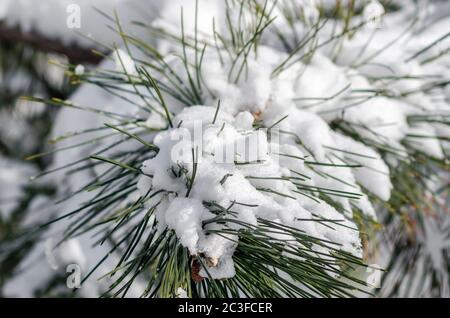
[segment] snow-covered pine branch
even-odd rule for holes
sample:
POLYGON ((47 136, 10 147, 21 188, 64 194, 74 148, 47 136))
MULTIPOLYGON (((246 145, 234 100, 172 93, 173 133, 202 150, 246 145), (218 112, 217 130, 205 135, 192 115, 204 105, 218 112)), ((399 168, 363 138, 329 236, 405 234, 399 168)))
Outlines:
MULTIPOLYGON (((140 20, 135 34, 127 30, 132 15, 110 13, 104 20, 118 31, 111 49, 114 53, 96 69, 67 64, 73 83, 84 83, 69 100, 52 99, 46 103, 63 107, 52 131, 56 147, 44 155, 53 154, 53 165, 41 175, 63 184, 58 189, 62 200, 47 224, 51 239, 58 238, 75 247, 72 256, 59 247, 58 263, 79 262, 86 273, 81 292, 87 295, 106 292, 113 295, 174 297, 181 287, 191 297, 226 296, 275 296, 279 297, 350 296, 368 287, 355 273, 367 264, 381 261, 367 256, 371 248, 378 249, 375 232, 387 214, 396 218, 426 200, 428 177, 444 184, 448 166, 449 116, 447 35, 448 18, 431 20, 433 6, 420 3, 430 15, 395 1, 390 9, 377 1, 346 2, 336 7, 335 1, 164 1, 154 20, 140 20), (234 149, 251 137, 258 151, 251 161, 238 151, 230 162, 218 162, 220 150, 230 145, 234 149), (104 275, 105 285, 98 285, 95 278, 104 275), (200 128, 198 140, 188 139, 200 128), (173 156, 176 149, 183 150, 179 156, 173 156)), ((52 240, 34 247, 34 256, 52 250, 52 240)), ((9 282, 6 289, 12 290, 33 273, 27 272, 9 282)), ((34 281, 36 287, 46 280, 34 281)))

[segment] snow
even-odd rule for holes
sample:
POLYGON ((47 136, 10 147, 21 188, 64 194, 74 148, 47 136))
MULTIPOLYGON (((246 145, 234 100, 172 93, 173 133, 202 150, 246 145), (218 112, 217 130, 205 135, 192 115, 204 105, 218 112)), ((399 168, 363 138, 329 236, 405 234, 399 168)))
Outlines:
POLYGON ((176 294, 177 298, 188 298, 187 291, 180 287, 178 289, 177 287, 176 294))
MULTIPOLYGON (((20 297, 31 297, 55 275, 66 276, 66 266, 72 263, 80 265, 83 275, 104 258, 105 254, 109 253, 111 246, 107 243, 101 246, 92 247, 91 234, 87 233, 78 237, 69 244, 63 244, 55 249, 49 248, 46 244, 47 240, 59 241, 71 221, 66 220, 56 223, 47 230, 42 240, 37 242, 18 266, 14 278, 9 280, 3 290, 5 295, 20 297), (49 249, 54 256, 55 262, 48 258, 49 249)), ((54 200, 44 197, 38 197, 31 202, 30 211, 23 223, 23 228, 28 228, 78 208, 87 201, 91 200, 95 194, 91 192, 82 192, 81 194, 55 206, 54 200)), ((58 114, 52 129, 51 138, 59 139, 63 136, 69 136, 74 133, 103 126, 106 118, 89 112, 72 108, 63 108, 58 114)), ((128 104, 120 98, 106 93, 96 86, 83 86, 71 96, 72 103, 76 105, 104 105, 104 109, 127 115, 139 113, 139 109, 128 104)), ((68 178, 65 171, 60 171, 49 175, 41 181, 58 184, 58 197, 65 197, 68 193, 79 190, 92 178, 92 173, 101 173, 100 169, 108 168, 104 166, 94 171, 81 171, 68 178)), ((107 273, 117 264, 119 257, 113 253, 82 286, 78 293, 85 297, 96 297, 104 291, 111 282, 109 277, 98 282, 97 278, 107 273)), ((57 168, 73 162, 89 154, 97 147, 103 147, 111 141, 104 141, 104 143, 88 144, 84 147, 74 148, 56 153, 49 169, 57 168)), ((89 141, 96 133, 86 133, 61 140, 56 143, 57 147, 64 147, 89 141)), ((35 170, 21 177, 14 178, 14 183, 4 184, 9 189, 16 189, 12 185, 18 182, 28 184, 28 178, 36 174, 35 170)), ((137 280, 130 290, 130 297, 138 297, 146 287, 137 280)), ((115 65, 113 60, 105 60, 101 66, 107 69, 114 69, 115 65)), ((130 100, 140 100, 133 94, 129 94, 130 100)), ((132 143, 132 150, 137 145, 132 143)), ((26 139, 30 139, 33 135, 29 135, 26 139)), ((6 116, 0 117, 6 121, 6 116)), ((9 120, 13 124, 18 122, 9 120)), ((7 169, 12 173, 13 169, 7 169)))
POLYGON ((439 159, 446 159, 442 149, 440 142, 437 138, 439 137, 433 127, 422 123, 409 128, 408 132, 409 136, 408 141, 410 143, 411 147, 421 152, 428 154, 433 157, 439 159))
POLYGON ((116 49, 113 54, 114 64, 115 62, 116 71, 120 73, 124 73, 128 75, 133 76, 137 75, 137 72, 136 67, 134 61, 131 56, 127 54, 127 53, 120 49, 116 49))
MULTIPOLYGON (((219 230, 224 226, 212 223, 201 228, 202 221, 211 219, 215 216, 202 205, 206 202, 214 202, 224 207, 232 205, 232 210, 237 214, 228 216, 255 225, 258 217, 279 221, 290 226, 294 226, 316 237, 331 240, 342 245, 342 249, 360 256, 360 244, 357 231, 343 228, 336 231, 320 225, 307 224, 295 220, 312 218, 312 211, 326 218, 340 219, 345 224, 352 225, 349 221, 330 206, 323 202, 319 204, 311 200, 305 200, 293 192, 295 185, 290 181, 271 180, 270 178, 290 177, 289 169, 276 163, 276 154, 268 154, 267 136, 263 134, 257 139, 259 143, 256 148, 255 159, 263 163, 238 165, 241 156, 235 152, 230 161, 224 162, 215 155, 228 144, 238 145, 249 133, 234 128, 235 117, 220 111, 216 121, 213 125, 212 119, 216 109, 211 106, 194 106, 185 109, 174 118, 174 123, 182 123, 180 127, 159 133, 153 141, 160 149, 156 157, 143 163, 142 170, 146 175, 141 177, 139 188, 142 196, 150 190, 160 194, 160 198, 151 201, 150 206, 154 206, 155 200, 161 200, 165 203, 157 206, 157 219, 160 224, 174 230, 183 245, 194 255, 205 255, 214 265, 207 271, 213 278, 227 278, 234 274, 232 256, 238 237, 228 239, 216 234, 207 234, 208 230, 219 230), (201 123, 202 134, 199 141, 192 137, 197 126, 193 123, 201 123), (285 197, 261 191, 261 187, 290 195, 285 197), (195 164, 197 169, 192 187, 190 184, 195 164), (201 142, 202 150, 198 151, 195 142, 201 142), (195 155, 195 161, 192 160, 192 148, 195 155), (238 202, 246 205, 233 204, 238 202)), ((239 225, 231 223, 227 226, 238 229, 239 225)), ((241 112, 237 118, 240 123, 243 116, 241 112)), ((301 164, 296 168, 301 171, 301 164)))
POLYGON ((369 22, 368 26, 376 27, 380 27, 380 21, 382 17, 385 13, 385 10, 382 4, 376 0, 371 0, 364 8, 363 12, 363 16, 366 21, 369 22))
MULTIPOLYGON (((96 87, 84 85, 70 98, 77 105, 101 105, 102 110, 116 112, 134 118, 143 118, 147 127, 162 131, 152 134, 148 139, 160 149, 156 156, 142 163, 138 192, 142 195, 159 193, 147 202, 147 208, 154 208, 159 229, 171 229, 190 254, 207 259, 208 273, 202 268, 200 276, 222 279, 235 276, 233 257, 239 238, 233 234, 220 235, 211 233, 229 227, 237 231, 242 227, 236 223, 202 223, 217 216, 207 208, 207 203, 214 203, 234 211, 227 218, 256 226, 261 218, 295 228, 317 238, 334 242, 343 250, 362 258, 362 247, 357 227, 352 218, 353 208, 361 210, 368 219, 377 220, 376 210, 367 193, 387 202, 394 190, 390 178, 390 167, 396 159, 382 157, 373 144, 404 150, 405 141, 413 148, 439 159, 446 158, 442 143, 432 137, 449 135, 448 127, 437 124, 409 123, 408 116, 427 114, 448 108, 449 90, 439 93, 448 100, 438 105, 428 94, 401 95, 422 88, 424 79, 389 80, 385 77, 410 75, 421 76, 448 67, 448 58, 429 66, 404 59, 430 43, 430 39, 448 29, 448 21, 443 21, 427 32, 415 34, 409 31, 397 39, 405 27, 403 13, 384 16, 382 24, 393 28, 370 29, 366 28, 343 40, 337 51, 332 46, 324 46, 315 53, 308 65, 298 62, 276 76, 271 71, 288 57, 273 32, 263 36, 263 44, 247 54, 243 73, 239 73, 239 65, 224 50, 220 56, 211 46, 205 52, 201 78, 205 88, 200 93, 200 105, 193 103, 186 105, 164 91, 163 95, 173 116, 173 129, 159 108, 149 114, 134 106, 143 102, 130 84, 120 86, 133 92, 122 94, 127 100, 109 94, 96 87), (330 197, 342 210, 322 201, 318 202, 298 193, 299 182, 302 187, 329 189, 351 193, 351 197, 330 193, 330 197), (364 142, 358 141, 332 129, 331 123, 346 122, 364 142), (337 220, 344 226, 331 229, 316 222, 299 221, 315 217, 337 220), (389 92, 388 96, 376 95, 366 99, 367 93, 385 90, 389 92), (271 127, 270 131, 253 128, 255 124, 271 127), (393 45, 381 54, 376 53, 392 41, 393 45), (306 176, 307 180, 298 181, 299 174, 306 176)), ((183 5, 185 36, 192 36, 195 26, 195 6, 193 1, 167 1, 159 5, 137 0, 97 1, 95 5, 109 12, 116 5, 125 18, 124 27, 128 29, 130 20, 143 16, 152 16, 146 20, 152 27, 163 29, 179 36, 181 27, 180 12, 183 5)), ((6 16, 9 25, 19 25, 25 30, 33 28, 42 33, 87 45, 85 41, 62 27, 64 3, 49 1, 40 11, 54 4, 55 20, 46 23, 31 17, 29 11, 6 16)), ((53 131, 53 137, 102 126, 109 119, 74 109, 64 109, 59 113, 53 131)), ((60 264, 72 261, 92 265, 108 248, 101 247, 91 252, 89 238, 84 236, 62 247, 58 257, 60 264)), ((199 1, 199 39, 211 39, 213 17, 219 30, 223 30, 222 1, 199 1)), ((189 82, 179 43, 172 40, 152 40, 163 53, 167 62, 184 84, 189 82)), ((110 45, 118 39, 100 26, 88 1, 77 0, 83 11, 82 30, 110 45)), ((135 76, 137 64, 125 48, 118 47, 100 67, 135 76)), ((96 147, 109 144, 104 141, 56 154, 52 167, 58 167, 89 155, 96 147)), ((317 18, 317 4, 331 9, 335 1, 303 1, 305 21, 296 23, 295 30, 303 34, 317 18)), ((101 175, 105 165, 74 175, 64 185, 64 191, 77 189, 84 185, 90 174, 101 175)), ((382 15, 384 10, 378 1, 365 1, 364 15, 355 19, 370 19, 382 15)), ((25 8, 24 1, 5 1, 0 7, 0 12, 16 12, 25 8)), ((187 47, 188 70, 195 75, 195 52, 187 47)), ((97 135, 85 134, 58 145, 62 146, 86 141, 97 135)), ((319 42, 327 39, 333 31, 326 27, 318 36, 319 42)), ((33 250, 33 256, 51 253, 41 245, 33 250)), ((83 200, 75 200, 60 208, 65 211, 80 204, 83 200)), ((131 142, 114 150, 133 150, 137 146, 131 142)), ((421 57, 433 57, 441 51, 438 46, 421 57)), ((80 76, 86 73, 83 65, 77 65, 74 73, 80 76)), ((274 238, 286 242, 291 238, 285 234, 274 234, 274 238)), ((40 262, 39 269, 50 276, 47 263, 40 262)), ((169 86, 168 78, 155 73, 156 79, 169 86)), ((53 176, 54 180, 66 180, 63 172, 53 176)), ((314 247, 323 254, 331 254, 326 248, 314 247)), ((276 20, 275 25, 288 31, 285 24, 276 20)), ((187 293, 179 287, 177 294, 184 297, 187 293)), ((130 54, 144 58, 134 48, 130 54)), ((57 263, 47 261, 52 268, 57 263)), ((287 38, 294 38, 293 34, 286 34, 287 38)), ((100 269, 106 271, 107 264, 100 269)))
MULTIPOLYGON (((206 52, 205 59, 209 61, 207 69, 202 70, 202 76, 212 96, 204 92, 203 98, 205 105, 214 105, 220 99, 222 112, 235 118, 225 118, 223 138, 233 138, 225 142, 236 143, 236 122, 239 126, 245 113, 248 119, 244 129, 249 129, 252 122, 251 116, 262 121, 266 127, 276 124, 281 131, 289 132, 291 136, 281 136, 277 146, 291 156, 307 157, 320 162, 344 164, 348 162, 363 166, 359 168, 334 167, 318 167, 314 171, 297 162, 296 169, 311 176, 310 185, 352 192, 361 197, 357 200, 344 197, 332 197, 344 207, 346 217, 351 217, 352 206, 358 207, 369 217, 376 219, 375 209, 361 187, 385 201, 389 200, 392 187, 388 166, 377 152, 368 146, 331 131, 328 124, 332 120, 343 119, 355 126, 358 134, 364 138, 395 148, 402 148, 401 144, 411 132, 420 129, 410 127, 407 121, 409 115, 423 112, 408 98, 402 100, 379 96, 357 104, 344 110, 339 109, 350 95, 349 89, 376 89, 380 83, 373 85, 366 78, 389 76, 387 68, 378 67, 375 63, 387 63, 397 76, 407 75, 412 69, 415 74, 424 74, 417 63, 395 64, 402 52, 398 46, 389 54, 377 56, 374 60, 374 66, 369 65, 350 71, 345 67, 362 60, 361 56, 349 57, 348 51, 357 52, 356 47, 344 48, 337 57, 338 65, 333 64, 326 51, 316 53, 300 78, 296 77, 302 68, 301 64, 292 67, 277 78, 272 78, 271 69, 286 58, 286 53, 261 45, 257 55, 252 53, 247 57, 245 75, 241 77, 235 73, 231 61, 215 56, 215 52, 206 52), (312 107, 304 101, 312 98, 324 101, 312 107), (299 140, 302 147, 295 146, 299 140), (229 79, 236 74, 236 80, 229 79)), ((287 206, 295 205, 297 210, 307 215, 314 211, 323 217, 336 217, 337 212, 332 207, 321 203, 320 208, 314 203, 299 197, 292 191, 296 187, 286 182, 263 179, 244 181, 242 176, 290 176, 289 171, 296 163, 284 159, 273 162, 273 158, 266 158, 264 163, 256 168, 251 165, 240 167, 233 165, 217 166, 203 155, 199 161, 197 173, 191 196, 199 200, 194 204, 210 200, 218 202, 232 202, 245 193, 246 202, 256 202, 258 206, 254 211, 236 215, 250 223, 255 222, 258 216, 289 223, 294 221, 292 212, 287 206), (260 188, 267 188, 293 196, 296 203, 291 203, 289 198, 263 193, 260 188), (231 175, 221 187, 220 176, 231 175), (290 212, 284 214, 277 210, 280 205, 290 212), (230 191, 228 184, 241 193, 230 191)), ((175 122, 182 123, 181 128, 162 133, 154 138, 162 152, 144 164, 144 171, 154 175, 151 184, 154 190, 174 191, 176 197, 186 192, 186 180, 177 183, 165 173, 174 164, 181 164, 188 176, 194 171, 189 149, 195 149, 190 140, 179 148, 185 150, 176 162, 169 160, 169 152, 177 145, 166 140, 170 134, 172 140, 191 134, 196 120, 214 127, 210 122, 215 107, 196 106, 182 111, 175 122)), ((199 213, 193 218, 198 220, 193 227, 189 227, 191 236, 190 243, 197 242, 197 252, 205 252, 207 256, 219 260, 213 271, 215 278, 224 278, 231 274, 232 246, 225 249, 215 245, 213 250, 221 252, 211 256, 211 249, 204 248, 212 243, 204 243, 197 222, 202 218, 199 213)), ((322 229, 309 228, 309 233, 340 242, 344 249, 358 255, 359 239, 343 231, 327 232, 322 229)), ((443 156, 439 141, 422 139, 416 147, 439 159, 443 156)), ((419 87, 420 83, 404 80, 389 87, 398 94, 419 87)), ((372 1, 365 10, 365 19, 381 16, 385 12, 378 2, 372 1)), ((366 54, 368 58, 392 39, 392 35, 368 45, 366 54)), ((204 153, 212 154, 210 144, 217 145, 217 139, 205 133, 203 137, 204 153)), ((165 43, 167 52, 176 52, 177 48, 165 43)), ((182 74, 182 66, 175 63, 173 67, 182 74)), ((177 232, 177 224, 167 224, 177 232)), ((176 30, 176 23, 166 18, 165 23, 173 23, 176 30)), ((349 46, 356 42, 349 39, 349 46)), ((221 127, 219 121, 216 128, 221 127)))
POLYGON ((192 254, 196 254, 196 248, 199 238, 198 234, 201 229, 201 222, 203 217, 209 213, 202 205, 201 201, 195 199, 185 198, 174 198, 171 202, 168 208, 165 212, 165 221, 168 227, 174 230, 180 240, 181 244, 187 248, 192 254))
MULTIPOLYGON (((350 80, 346 75, 344 70, 340 67, 336 65, 328 58, 319 52, 312 59, 299 79, 295 89, 296 93, 295 97, 297 106, 301 109, 317 112, 322 112, 340 107, 344 102, 342 98, 348 95, 348 89, 350 84, 350 80)), ((336 112, 331 112, 331 114, 323 117, 328 118, 336 112)))
POLYGON ((362 165, 362 167, 353 171, 354 176, 357 181, 369 191, 377 196, 384 201, 388 201, 390 197, 390 193, 392 189, 392 185, 389 178, 390 174, 388 167, 377 152, 361 143, 357 142, 350 138, 342 135, 335 134, 335 136, 337 143, 339 149, 345 149, 347 152, 346 156, 353 162, 362 165))
POLYGON ((23 199, 24 201, 25 195, 24 189, 28 184, 29 178, 33 176, 36 172, 36 168, 30 164, 16 161, 0 156, 0 215, 3 220, 9 219, 12 213, 18 206, 23 199))
POLYGON ((76 239, 71 239, 66 241, 62 243, 60 248, 55 251, 56 243, 54 239, 50 238, 45 241, 45 255, 48 262, 50 266, 54 271, 58 270, 61 265, 72 264, 78 265, 81 269, 86 270, 86 259, 79 241, 76 239))
POLYGON ((74 70, 75 75, 80 76, 84 74, 85 72, 85 67, 82 65, 80 64, 76 66, 74 70))
POLYGON ((181 12, 183 12, 183 28, 185 29, 186 35, 191 35, 196 26, 200 35, 205 34, 212 34, 213 30, 213 18, 221 16, 225 6, 223 2, 219 0, 198 0, 197 11, 195 1, 173 0, 169 0, 162 3, 158 19, 154 22, 154 26, 166 27, 168 26, 173 29, 175 34, 180 35, 182 25, 181 22, 181 12), (199 17, 197 20, 197 27, 196 24, 196 10, 199 17))

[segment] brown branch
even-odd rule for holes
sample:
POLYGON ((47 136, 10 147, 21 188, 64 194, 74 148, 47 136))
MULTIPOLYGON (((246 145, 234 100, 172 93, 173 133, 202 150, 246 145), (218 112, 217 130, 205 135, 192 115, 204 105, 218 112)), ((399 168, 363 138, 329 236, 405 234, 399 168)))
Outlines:
POLYGON ((31 32, 27 33, 23 32, 18 28, 12 28, 0 23, 0 42, 22 43, 31 46, 40 51, 55 53, 66 55, 71 62, 75 64, 82 63, 97 64, 102 60, 102 56, 94 53, 92 49, 80 47, 74 43, 66 45, 60 41, 48 38, 36 32, 31 32))

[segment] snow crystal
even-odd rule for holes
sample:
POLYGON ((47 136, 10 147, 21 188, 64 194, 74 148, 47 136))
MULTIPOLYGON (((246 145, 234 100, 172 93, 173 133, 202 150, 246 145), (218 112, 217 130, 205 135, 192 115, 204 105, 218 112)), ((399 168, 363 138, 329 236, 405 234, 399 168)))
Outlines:
POLYGON ((80 64, 76 66, 74 72, 77 76, 80 76, 84 74, 85 72, 85 67, 82 65, 80 64))

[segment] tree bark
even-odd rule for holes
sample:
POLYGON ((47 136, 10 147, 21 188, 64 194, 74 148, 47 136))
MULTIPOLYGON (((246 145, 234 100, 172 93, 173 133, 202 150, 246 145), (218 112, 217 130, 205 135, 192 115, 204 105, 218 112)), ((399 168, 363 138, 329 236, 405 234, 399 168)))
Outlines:
POLYGON ((71 62, 75 64, 82 63, 97 64, 102 60, 102 56, 95 54, 91 48, 84 48, 74 43, 67 45, 58 40, 48 38, 36 32, 31 32, 27 33, 23 32, 18 28, 6 26, 5 24, 0 23, 0 43, 4 42, 23 43, 43 52, 57 53, 66 55, 71 62))

